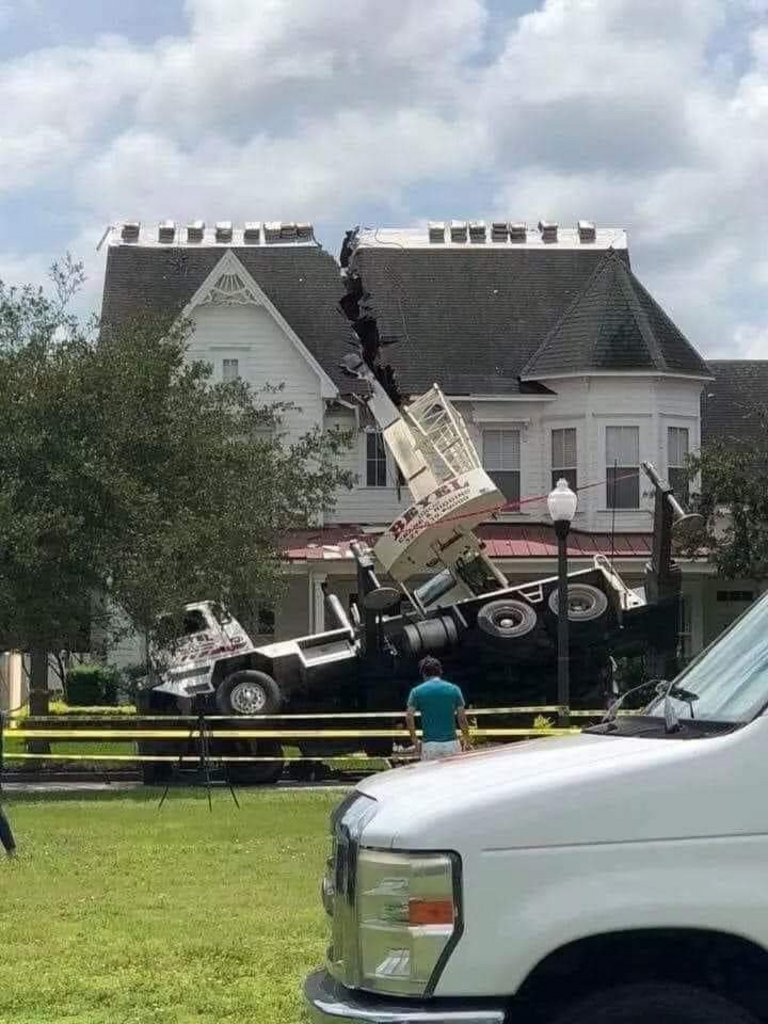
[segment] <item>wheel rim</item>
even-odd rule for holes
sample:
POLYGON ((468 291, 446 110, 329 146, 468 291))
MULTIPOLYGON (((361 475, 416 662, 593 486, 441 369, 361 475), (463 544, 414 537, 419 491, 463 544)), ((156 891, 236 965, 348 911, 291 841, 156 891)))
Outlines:
POLYGON ((484 632, 497 639, 512 640, 522 639, 530 634, 534 630, 537 621, 535 612, 528 605, 518 601, 500 601, 488 603, 480 612, 478 616, 478 626, 484 632))
POLYGON ((230 695, 230 700, 233 708, 237 713, 246 715, 260 713, 264 708, 267 702, 267 694, 263 687, 252 682, 242 682, 233 688, 230 695))
POLYGON ((496 624, 501 628, 507 630, 513 629, 522 624, 522 615, 505 612, 496 619, 496 624))
MULTIPOLYGON (((568 619, 574 623, 588 623, 596 621, 601 618, 608 608, 608 601, 602 591, 590 585, 573 584, 568 586, 567 599, 567 611, 568 619)), ((549 603, 550 611, 559 616, 559 594, 555 589, 550 596, 549 603)))

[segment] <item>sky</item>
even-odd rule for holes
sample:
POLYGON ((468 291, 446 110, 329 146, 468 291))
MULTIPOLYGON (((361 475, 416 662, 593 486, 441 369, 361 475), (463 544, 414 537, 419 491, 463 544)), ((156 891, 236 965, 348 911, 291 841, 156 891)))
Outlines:
POLYGON ((694 344, 707 357, 768 358, 768 0, 333 0, 15 0, 0 1, 0 277, 5 283, 42 282, 52 261, 68 251, 84 261, 89 279, 80 303, 99 309, 105 252, 96 249, 107 225, 125 220, 309 220, 326 248, 337 253, 345 230, 354 226, 407 226, 435 219, 591 221, 628 230, 633 269, 694 344))

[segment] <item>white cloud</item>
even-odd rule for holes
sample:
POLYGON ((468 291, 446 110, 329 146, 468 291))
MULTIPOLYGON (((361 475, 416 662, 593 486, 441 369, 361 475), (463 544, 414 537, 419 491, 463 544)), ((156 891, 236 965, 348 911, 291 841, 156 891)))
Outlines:
POLYGON ((102 39, 91 49, 60 48, 33 53, 0 66, 0 104, 3 114, 0 130, 0 191, 28 187, 36 179, 62 174, 74 160, 83 154, 86 145, 110 118, 114 118, 121 103, 136 91, 146 67, 146 57, 118 39, 102 39))
MULTIPOLYGON (((768 212, 764 183, 768 162, 768 84, 765 30, 755 29, 749 39, 750 64, 740 78, 729 81, 713 75, 713 47, 721 37, 729 5, 719 0, 644 0, 548 0, 535 13, 520 19, 497 62, 486 73, 483 86, 487 105, 506 129, 496 135, 500 158, 514 167, 498 191, 499 204, 519 215, 527 210, 571 222, 582 216, 628 228, 635 268, 703 352, 743 349, 745 335, 737 335, 745 287, 763 265, 768 212)), ((762 336, 760 324, 749 328, 762 336)))
POLYGON ((729 346, 720 355, 729 358, 768 359, 768 324, 760 325, 737 325, 733 335, 733 344, 729 346))
POLYGON ((482 131, 468 123, 461 131, 435 114, 418 110, 399 110, 373 121, 354 110, 338 112, 333 118, 305 125, 297 137, 275 139, 261 133, 239 146, 220 136, 209 136, 194 148, 186 149, 166 137, 147 131, 130 131, 121 136, 81 175, 81 197, 109 218, 119 211, 141 210, 146 218, 197 218, 264 219, 329 218, 350 214, 365 201, 396 202, 400 189, 429 176, 464 173, 477 165, 482 131))
POLYGON ((461 79, 462 61, 478 48, 486 12, 480 0, 397 0, 337 0, 332 9, 316 0, 275 0, 255 4, 248 0, 189 0, 190 36, 165 42, 156 49, 156 68, 140 100, 140 113, 146 120, 192 132, 239 123, 255 132, 265 125, 286 128, 295 117, 332 113, 334 109, 367 106, 375 111, 439 98, 439 93, 452 94, 461 79))

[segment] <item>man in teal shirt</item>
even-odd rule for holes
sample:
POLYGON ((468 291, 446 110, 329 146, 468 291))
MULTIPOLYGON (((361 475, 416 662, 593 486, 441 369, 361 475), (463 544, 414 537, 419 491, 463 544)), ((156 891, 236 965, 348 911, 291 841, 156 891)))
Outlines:
POLYGON ((412 689, 408 699, 406 716, 412 743, 421 756, 422 760, 432 760, 456 754, 469 745, 469 728, 462 691, 458 687, 442 678, 442 666, 436 658, 426 657, 420 662, 419 667, 423 682, 412 689), (417 736, 415 716, 416 712, 421 712, 422 739, 420 744, 417 736), (462 731, 462 745, 456 738, 456 719, 462 731))

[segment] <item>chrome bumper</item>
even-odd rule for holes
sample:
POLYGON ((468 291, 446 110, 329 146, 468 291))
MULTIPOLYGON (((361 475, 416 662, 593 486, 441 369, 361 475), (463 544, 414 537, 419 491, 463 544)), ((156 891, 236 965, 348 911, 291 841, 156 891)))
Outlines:
POLYGON ((305 1006, 312 1024, 403 1024, 505 1024, 505 1011, 500 1007, 492 1007, 478 1001, 460 1002, 453 1000, 431 1000, 427 1002, 402 1001, 349 991, 338 983, 324 970, 311 975, 306 979, 304 989, 305 1006))

